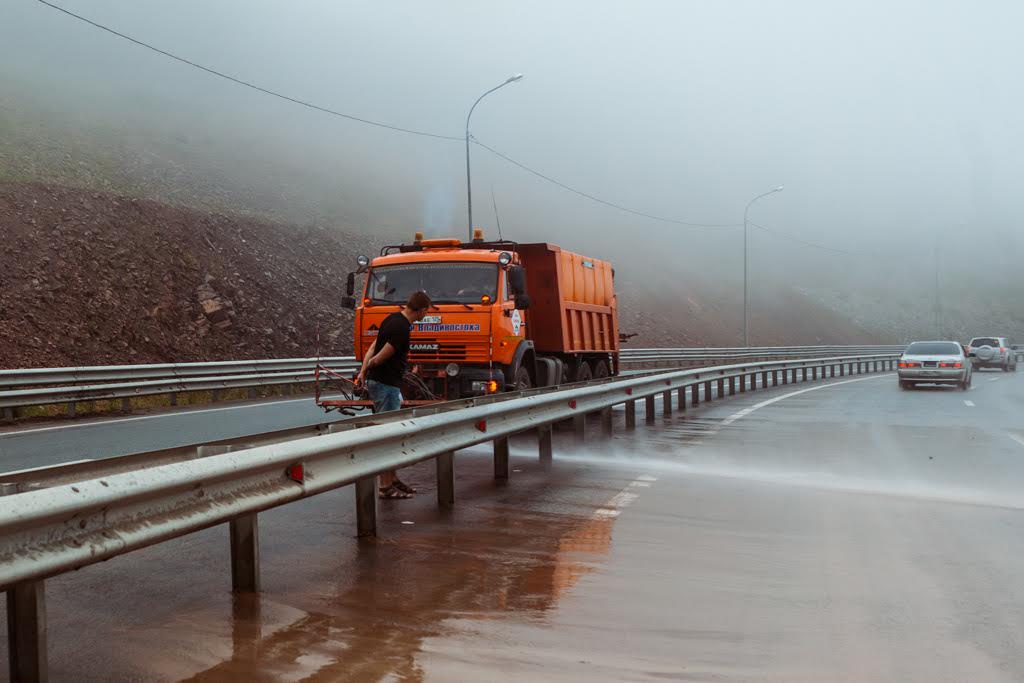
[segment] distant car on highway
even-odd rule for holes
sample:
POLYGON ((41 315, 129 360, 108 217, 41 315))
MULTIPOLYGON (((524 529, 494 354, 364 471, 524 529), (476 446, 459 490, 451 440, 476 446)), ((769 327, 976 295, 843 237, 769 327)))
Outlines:
POLYGON ((897 370, 900 389, 909 389, 919 384, 952 384, 965 391, 971 386, 973 372, 971 359, 967 356, 963 347, 956 341, 920 341, 909 344, 899 359, 897 370))
POLYGON ((1005 372, 1016 371, 1017 367, 1017 356, 1009 340, 1004 337, 975 337, 968 343, 968 354, 972 360, 972 365, 976 368, 996 367, 1001 369, 1005 372))

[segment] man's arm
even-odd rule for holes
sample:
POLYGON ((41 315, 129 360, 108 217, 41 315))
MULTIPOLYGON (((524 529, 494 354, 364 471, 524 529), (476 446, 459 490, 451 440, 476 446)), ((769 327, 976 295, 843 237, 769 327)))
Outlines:
POLYGON ((364 358, 362 369, 360 370, 359 379, 361 382, 365 380, 366 373, 372 368, 382 364, 394 355, 396 348, 389 342, 377 353, 372 355, 373 345, 364 358))

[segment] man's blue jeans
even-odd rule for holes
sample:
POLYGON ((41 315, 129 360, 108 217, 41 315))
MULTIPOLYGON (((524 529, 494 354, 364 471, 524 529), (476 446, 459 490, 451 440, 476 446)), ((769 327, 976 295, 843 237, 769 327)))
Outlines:
POLYGON ((371 400, 373 401, 375 414, 391 411, 400 410, 403 399, 400 388, 395 386, 371 380, 367 380, 367 389, 371 400))

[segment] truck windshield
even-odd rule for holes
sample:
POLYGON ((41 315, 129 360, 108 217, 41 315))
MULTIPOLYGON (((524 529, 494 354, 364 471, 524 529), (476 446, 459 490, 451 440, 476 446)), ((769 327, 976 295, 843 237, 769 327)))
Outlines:
POLYGON ((370 271, 367 292, 372 304, 405 304, 411 294, 417 291, 425 291, 436 304, 448 303, 479 304, 488 296, 491 302, 495 301, 498 279, 498 265, 494 263, 438 262, 408 264, 376 267, 370 271))

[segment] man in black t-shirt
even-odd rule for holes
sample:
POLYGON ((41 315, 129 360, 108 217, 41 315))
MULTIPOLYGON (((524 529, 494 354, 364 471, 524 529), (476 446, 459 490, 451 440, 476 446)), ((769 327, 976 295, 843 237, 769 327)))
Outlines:
MULTIPOLYGON (((414 323, 423 319, 432 304, 428 295, 423 292, 415 292, 410 297, 403 310, 389 315, 381 325, 375 343, 367 350, 358 378, 359 383, 365 382, 376 413, 399 410, 402 403, 401 386, 405 371, 409 347, 411 329, 414 323)), ((415 493, 414 489, 398 479, 396 470, 381 473, 379 478, 380 498, 409 498, 415 493)))

